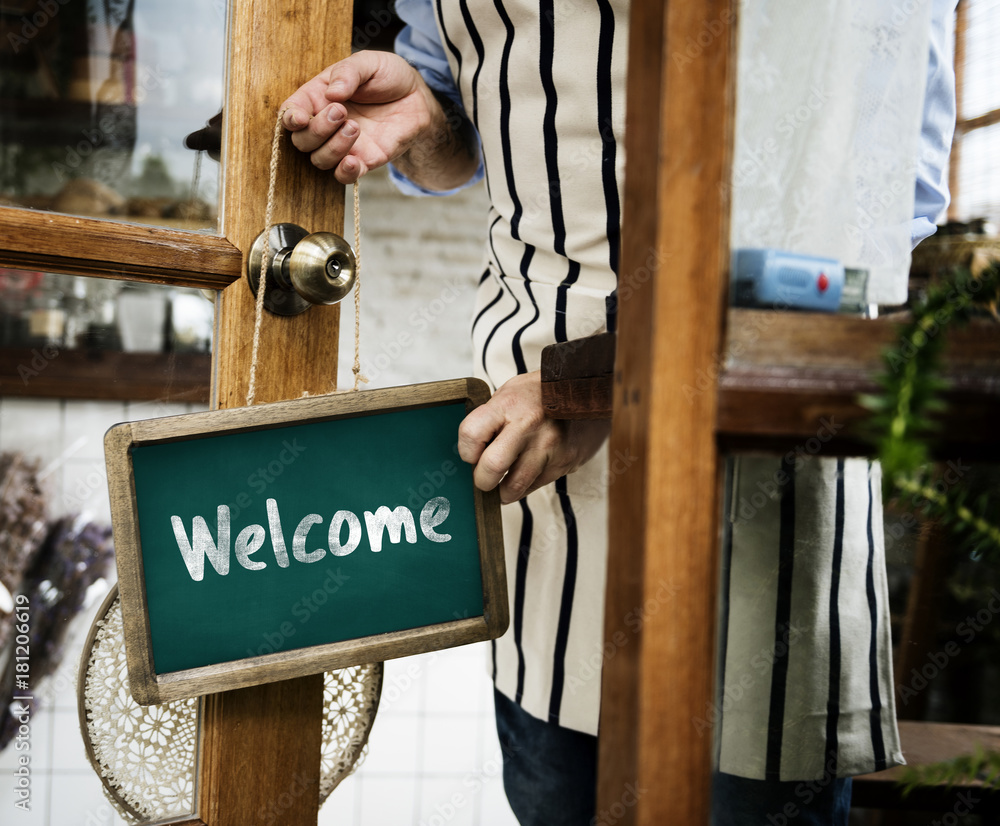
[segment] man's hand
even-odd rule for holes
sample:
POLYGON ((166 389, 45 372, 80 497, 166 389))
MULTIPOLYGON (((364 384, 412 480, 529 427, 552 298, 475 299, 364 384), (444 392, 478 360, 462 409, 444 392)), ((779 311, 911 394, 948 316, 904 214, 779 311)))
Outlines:
POLYGON ((474 466, 473 479, 480 490, 491 490, 499 484, 501 501, 505 504, 519 500, 535 490, 577 469, 596 453, 610 433, 610 420, 557 421, 545 418, 542 404, 540 371, 514 377, 497 390, 490 401, 472 411, 460 424, 458 444, 460 458, 474 466))
POLYGON ((309 153, 313 164, 320 169, 332 169, 337 180, 345 184, 353 183, 367 172, 391 161, 414 166, 417 171, 411 178, 430 189, 446 190, 460 185, 470 178, 478 165, 478 155, 471 157, 467 146, 456 146, 457 132, 438 100, 414 68, 401 58, 388 52, 362 51, 329 67, 299 88, 280 108, 285 109, 283 124, 292 134, 292 142, 299 150, 309 153))

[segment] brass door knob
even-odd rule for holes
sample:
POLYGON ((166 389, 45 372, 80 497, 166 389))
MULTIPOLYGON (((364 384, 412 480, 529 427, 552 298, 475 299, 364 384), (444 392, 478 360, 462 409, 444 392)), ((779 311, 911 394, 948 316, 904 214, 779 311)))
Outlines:
POLYGON ((248 284, 256 297, 258 290, 262 258, 266 257, 267 275, 267 291, 264 297, 264 306, 274 314, 289 316, 303 312, 314 304, 335 304, 349 294, 356 280, 356 260, 352 249, 346 241, 336 234, 327 232, 309 233, 300 226, 289 223, 273 225, 267 238, 263 232, 252 245, 247 264, 248 284))

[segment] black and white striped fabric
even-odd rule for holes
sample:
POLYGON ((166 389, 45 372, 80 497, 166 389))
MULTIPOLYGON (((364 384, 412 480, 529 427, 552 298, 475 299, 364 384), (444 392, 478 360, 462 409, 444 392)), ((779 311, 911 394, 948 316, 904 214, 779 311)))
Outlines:
MULTIPOLYGON (((584 337, 607 328, 606 300, 616 285, 623 172, 624 84, 627 47, 627 3, 622 0, 594 0, 588 3, 511 0, 434 0, 443 44, 467 111, 480 133, 491 204, 485 264, 472 327, 475 373, 497 388, 516 374, 539 369, 542 348, 551 343, 584 337)), ((496 686, 535 717, 595 734, 599 710, 601 647, 606 548, 605 454, 603 450, 587 467, 504 509, 512 628, 493 648, 496 686)))
MULTIPOLYGON (((615 288, 618 269, 628 12, 628 0, 433 0, 441 40, 465 107, 480 133, 491 203, 485 259, 472 328, 477 374, 496 388, 516 374, 538 369, 542 347, 607 329, 606 298, 615 288)), ((741 459, 733 502, 749 495, 754 516, 735 520, 727 548, 722 645, 726 689, 702 722, 718 735, 721 770, 749 778, 813 779, 823 776, 832 752, 834 773, 855 774, 900 761, 892 699, 886 593, 877 474, 865 461, 812 460, 790 468, 794 480, 760 498, 758 482, 774 481, 778 460, 741 459)), ((581 470, 503 509, 512 627, 494 646, 492 667, 497 688, 537 718, 596 735, 599 718, 607 525, 607 484, 628 466, 629 457, 609 458, 604 450, 581 470)))
POLYGON ((699 725, 714 724, 720 770, 755 779, 797 780, 818 779, 825 775, 850 776, 903 763, 897 731, 891 667, 892 652, 886 582, 879 465, 863 459, 822 459, 792 453, 782 459, 742 456, 731 463, 727 529, 722 558, 719 697, 699 725))

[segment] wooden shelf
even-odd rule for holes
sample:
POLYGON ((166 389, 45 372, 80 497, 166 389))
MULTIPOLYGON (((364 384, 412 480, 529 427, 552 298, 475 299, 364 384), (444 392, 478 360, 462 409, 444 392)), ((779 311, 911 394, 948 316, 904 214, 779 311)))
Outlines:
MULTIPOLYGON (((818 434, 824 419, 842 426, 822 451, 829 455, 865 454, 871 450, 864 437, 870 413, 856 402, 859 394, 878 391, 876 378, 884 369, 882 352, 895 341, 899 320, 889 318, 866 320, 847 316, 734 309, 729 311, 727 344, 719 381, 718 439, 726 449, 737 450, 749 447, 785 451, 818 434)), ((983 459, 996 459, 1000 453, 1000 438, 995 424, 1000 412, 1000 325, 984 319, 947 332, 943 375, 950 387, 942 394, 949 407, 937 418, 941 427, 935 439, 935 453, 941 456, 963 456, 971 452, 983 459)))
MULTIPOLYGON (((981 782, 965 785, 920 787, 904 798, 898 783, 905 771, 905 767, 898 767, 881 772, 855 777, 852 788, 852 806, 862 808, 893 809, 906 809, 930 812, 953 812, 959 804, 968 805, 970 792, 975 796, 974 814, 996 816, 1000 811, 1000 793, 985 790, 981 782)), ((907 721, 900 720, 898 725, 904 756, 910 766, 926 765, 971 754, 979 747, 989 750, 1000 749, 1000 727, 907 721)))
MULTIPOLYGON (((883 370, 882 353, 895 339, 898 321, 890 318, 867 320, 847 316, 731 309, 728 314, 728 338, 714 375, 704 375, 698 385, 679 388, 690 400, 718 383, 717 437, 723 449, 735 451, 750 449, 785 452, 816 436, 828 421, 837 425, 836 438, 823 445, 824 455, 864 455, 872 451, 864 436, 869 413, 856 402, 859 394, 877 392, 876 376, 883 370)), ((942 394, 949 407, 939 418, 941 428, 935 441, 937 456, 961 456, 973 453, 983 459, 1000 460, 1000 432, 995 425, 1000 416, 1000 325, 985 319, 948 332, 943 374, 951 387, 942 394)), ((590 340, 556 345, 550 358, 543 357, 543 403, 553 419, 610 418, 613 383, 613 337, 597 336, 590 340)))
POLYGON ((16 349, 1 348, 0 353, 0 397, 32 397, 132 401, 162 401, 207 404, 210 397, 211 353, 129 353, 117 351, 58 350, 54 348, 16 349))

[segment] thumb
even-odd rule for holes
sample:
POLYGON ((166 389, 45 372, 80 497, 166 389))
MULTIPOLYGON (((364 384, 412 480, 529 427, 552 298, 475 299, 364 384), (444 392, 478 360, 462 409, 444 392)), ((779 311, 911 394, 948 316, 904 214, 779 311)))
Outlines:
POLYGON ((382 103, 402 98, 416 88, 419 75, 405 60, 391 53, 370 50, 358 52, 332 66, 329 75, 325 96, 330 102, 382 103))

